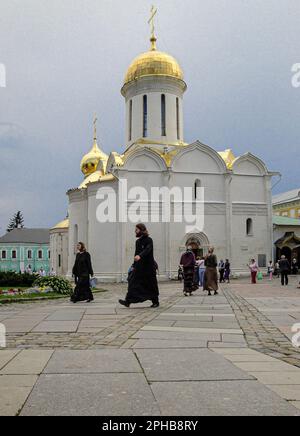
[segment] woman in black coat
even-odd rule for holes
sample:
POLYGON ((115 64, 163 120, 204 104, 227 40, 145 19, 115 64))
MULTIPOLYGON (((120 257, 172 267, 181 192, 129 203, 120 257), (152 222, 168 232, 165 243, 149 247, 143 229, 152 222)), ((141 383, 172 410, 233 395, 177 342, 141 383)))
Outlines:
POLYGON ((157 280, 157 264, 154 259, 153 248, 153 241, 149 236, 148 232, 144 224, 138 224, 135 231, 137 237, 134 263, 129 273, 128 282, 128 292, 125 300, 119 300, 119 303, 129 308, 130 304, 142 303, 148 300, 152 301, 152 308, 156 308, 159 307, 159 292, 157 280))
POLYGON ((73 294, 71 298, 71 302, 75 303, 79 301, 85 301, 90 302, 94 300, 90 285, 90 275, 92 278, 94 274, 92 267, 90 254, 86 250, 85 245, 80 241, 77 246, 78 251, 75 262, 72 272, 75 278, 75 282, 76 286, 73 294))

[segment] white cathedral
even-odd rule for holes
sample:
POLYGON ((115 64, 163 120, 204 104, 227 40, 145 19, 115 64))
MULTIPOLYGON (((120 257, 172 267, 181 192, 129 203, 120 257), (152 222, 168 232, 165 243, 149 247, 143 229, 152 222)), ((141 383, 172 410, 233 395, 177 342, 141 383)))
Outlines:
MULTIPOLYGON (((269 172, 264 162, 250 153, 237 157, 229 150, 218 152, 198 141, 188 144, 184 140, 183 111, 183 97, 187 88, 181 67, 173 57, 157 50, 155 37, 153 32, 149 51, 138 56, 129 66, 121 92, 125 100, 126 120, 125 145, 123 155, 113 152, 108 156, 98 148, 96 130, 92 150, 83 157, 81 164, 84 180, 78 188, 69 190, 67 194, 69 199, 68 218, 55 226, 51 231, 50 243, 51 257, 51 266, 57 274, 71 276, 78 241, 84 242, 91 255, 95 276, 102 282, 126 282, 128 269, 133 261, 135 242, 134 223, 121 221, 100 223, 97 217, 99 202, 97 194, 101 187, 111 188, 118 194, 122 181, 126 180, 128 190, 141 185, 150 193, 152 187, 183 188, 189 187, 195 190, 195 204, 197 200, 197 187, 204 187, 204 225, 201 231, 186 231, 186 223, 174 222, 171 215, 170 222, 145 222, 154 241, 155 257, 159 267, 160 280, 176 278, 180 256, 189 244, 197 255, 205 255, 210 246, 214 246, 218 259, 230 259, 233 273, 238 275, 248 271, 247 265, 252 257, 257 259, 261 267, 265 267, 268 261, 272 259, 272 224, 271 179, 275 173, 269 172)), ((130 208, 132 202, 128 199, 125 208, 130 208)), ((172 204, 171 211, 173 215, 176 204, 172 204)), ((117 203, 117 210, 122 206, 117 203)))

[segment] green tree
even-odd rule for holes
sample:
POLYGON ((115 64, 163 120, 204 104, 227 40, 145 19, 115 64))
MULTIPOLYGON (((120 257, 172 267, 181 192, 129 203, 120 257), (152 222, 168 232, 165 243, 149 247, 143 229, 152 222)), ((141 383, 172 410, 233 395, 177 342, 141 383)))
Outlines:
POLYGON ((24 228, 24 219, 22 214, 21 211, 18 211, 13 217, 10 221, 9 226, 8 224, 7 232, 11 232, 13 229, 20 228, 24 228))

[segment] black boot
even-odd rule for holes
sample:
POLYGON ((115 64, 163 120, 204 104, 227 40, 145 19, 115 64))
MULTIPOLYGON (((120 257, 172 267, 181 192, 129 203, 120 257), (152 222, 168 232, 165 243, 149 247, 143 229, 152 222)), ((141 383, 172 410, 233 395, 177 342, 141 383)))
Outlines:
POLYGON ((159 302, 156 302, 152 304, 151 308, 158 308, 160 306, 159 302))
POLYGON ((128 308, 130 307, 130 303, 129 303, 125 300, 119 300, 119 304, 120 304, 128 308))

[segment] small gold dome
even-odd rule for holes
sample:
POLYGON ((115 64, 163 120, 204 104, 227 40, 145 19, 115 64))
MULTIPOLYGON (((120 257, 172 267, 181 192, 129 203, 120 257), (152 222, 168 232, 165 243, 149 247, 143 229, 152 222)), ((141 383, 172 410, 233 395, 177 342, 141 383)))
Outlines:
POLYGON ((175 78, 184 81, 184 75, 182 70, 175 58, 168 54, 160 51, 156 51, 156 38, 151 38, 152 47, 149 51, 142 54, 137 57, 131 64, 125 76, 124 85, 130 82, 146 76, 167 76, 175 78))
POLYGON ((82 172, 86 177, 95 172, 101 160, 103 163, 103 173, 105 172, 105 168, 108 158, 108 156, 100 150, 97 144, 96 140, 95 139, 94 144, 92 150, 87 154, 84 156, 81 162, 81 170, 82 172))

